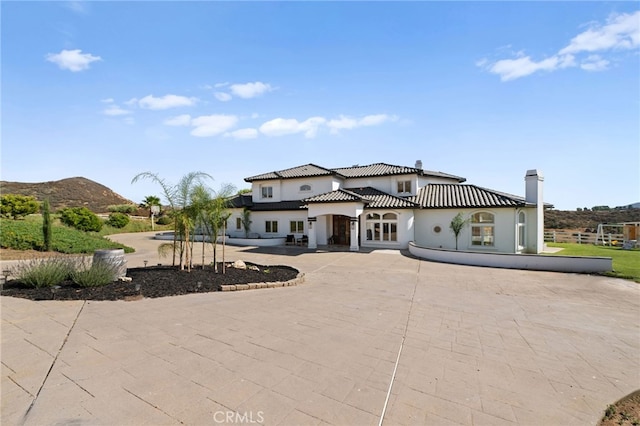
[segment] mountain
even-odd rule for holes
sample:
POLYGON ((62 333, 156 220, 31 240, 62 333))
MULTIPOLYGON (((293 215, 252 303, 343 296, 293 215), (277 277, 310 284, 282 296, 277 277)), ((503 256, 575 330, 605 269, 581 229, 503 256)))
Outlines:
POLYGON ((0 194, 16 194, 32 196, 39 201, 49 198, 52 210, 56 211, 66 207, 85 207, 96 213, 107 213, 109 205, 132 204, 137 204, 121 196, 105 186, 83 177, 74 177, 60 180, 38 183, 29 183, 0 181, 0 194))

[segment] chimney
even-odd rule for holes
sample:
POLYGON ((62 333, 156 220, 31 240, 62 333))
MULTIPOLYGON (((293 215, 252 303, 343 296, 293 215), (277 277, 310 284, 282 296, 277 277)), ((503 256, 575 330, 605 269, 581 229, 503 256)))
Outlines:
POLYGON ((423 166, 422 162, 421 160, 417 160, 415 164, 415 168, 421 170, 422 170, 423 166))
POLYGON ((536 169, 531 170, 527 170, 525 178, 525 201, 529 207, 535 207, 534 218, 528 213, 527 224, 529 228, 527 234, 531 237, 527 239, 527 248, 530 253, 539 253, 543 251, 544 247, 544 214, 543 191, 543 184, 544 178, 542 172, 536 169))

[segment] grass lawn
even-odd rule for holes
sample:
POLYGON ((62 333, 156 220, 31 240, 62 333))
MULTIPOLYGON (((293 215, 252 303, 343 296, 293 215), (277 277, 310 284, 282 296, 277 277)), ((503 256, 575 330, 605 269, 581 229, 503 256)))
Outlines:
POLYGON ((611 257, 614 271, 605 275, 633 280, 640 283, 640 250, 636 249, 632 250, 624 250, 619 247, 598 246, 590 244, 560 243, 546 243, 550 247, 562 248, 563 250, 556 253, 554 255, 575 256, 590 256, 611 257))

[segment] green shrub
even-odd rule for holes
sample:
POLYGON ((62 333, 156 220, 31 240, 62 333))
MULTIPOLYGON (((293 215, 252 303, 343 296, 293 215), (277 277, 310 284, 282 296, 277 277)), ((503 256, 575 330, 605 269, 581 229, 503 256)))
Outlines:
POLYGON ((72 272, 73 268, 73 262, 66 258, 55 258, 37 259, 19 263, 12 269, 12 275, 16 277, 17 281, 32 287, 49 287, 57 285, 68 278, 72 272))
POLYGON ((115 212, 110 214, 106 224, 113 227, 118 229, 123 228, 129 224, 130 220, 129 216, 126 214, 118 212, 115 212))
POLYGON ((173 223, 173 220, 168 216, 162 216, 158 218, 157 218, 155 223, 159 225, 168 225, 173 223))
POLYGON ((105 285, 113 282, 116 278, 119 265, 104 261, 95 261, 89 267, 87 259, 82 258, 76 265, 70 275, 71 279, 74 283, 83 287, 93 287, 105 285))
POLYGON ((118 213, 131 214, 137 211, 138 207, 138 206, 131 204, 122 204, 120 205, 112 205, 108 206, 108 210, 111 212, 118 213))
POLYGON ((38 201, 34 197, 15 194, 7 194, 0 197, 0 211, 3 217, 17 219, 37 212, 40 206, 38 201))
POLYGON ((85 207, 76 207, 74 208, 65 208, 60 213, 60 221, 64 224, 85 232, 98 232, 102 229, 103 223, 95 214, 85 207))

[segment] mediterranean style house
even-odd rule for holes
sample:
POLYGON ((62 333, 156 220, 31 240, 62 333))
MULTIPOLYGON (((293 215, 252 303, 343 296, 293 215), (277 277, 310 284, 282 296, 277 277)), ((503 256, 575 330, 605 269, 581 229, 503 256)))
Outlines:
POLYGON ((543 175, 537 170, 528 170, 525 177, 525 197, 520 197, 464 183, 465 178, 446 173, 424 170, 421 161, 417 161, 414 167, 397 166, 383 163, 330 169, 313 164, 304 165, 245 178, 252 186, 252 193, 237 195, 231 199, 231 214, 227 234, 232 238, 244 238, 243 212, 249 211, 251 236, 260 238, 287 237, 291 241, 304 241, 311 250, 326 245, 341 245, 358 252, 359 247, 405 249, 411 241, 417 246, 429 248, 456 249, 456 239, 449 226, 453 218, 460 212, 467 221, 458 238, 457 245, 459 250, 507 253, 540 253, 543 249, 543 175))

